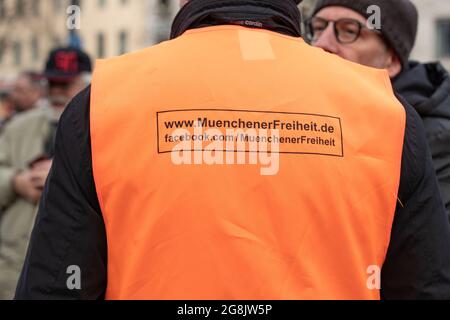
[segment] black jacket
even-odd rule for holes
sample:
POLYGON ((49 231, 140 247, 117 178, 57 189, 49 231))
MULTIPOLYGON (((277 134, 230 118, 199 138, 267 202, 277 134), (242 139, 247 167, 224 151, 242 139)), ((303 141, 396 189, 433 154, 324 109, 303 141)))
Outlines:
POLYGON ((421 117, 424 124, 436 171, 442 196, 450 219, 450 75, 440 63, 420 64, 416 62, 411 62, 406 70, 394 79, 394 89, 401 95, 414 107, 421 117))
MULTIPOLYGON (((61 119, 56 141, 54 162, 45 188, 23 271, 16 292, 16 299, 100 299, 104 297, 107 283, 107 242, 103 220, 95 189, 92 167, 89 114, 90 106, 90 89, 88 88, 76 97, 70 104, 61 119), (81 290, 68 290, 67 285, 67 268, 73 265, 79 266, 82 273, 81 290)), ((450 298, 450 229, 438 189, 421 119, 413 109, 405 103, 407 118, 398 206, 392 231, 392 238, 382 273, 382 294, 384 298, 450 298)), ((284 20, 288 15, 283 13, 283 8, 279 7, 275 10, 266 11, 259 1, 221 0, 222 6, 218 6, 203 14, 201 21, 192 20, 191 24, 183 24, 183 14, 173 26, 186 25, 184 29, 198 27, 198 23, 210 23, 223 24, 229 17, 226 4, 245 4, 240 9, 250 19, 264 21, 266 28, 278 25, 296 32, 284 20)), ((282 3, 277 0, 265 0, 277 3, 282 3)))

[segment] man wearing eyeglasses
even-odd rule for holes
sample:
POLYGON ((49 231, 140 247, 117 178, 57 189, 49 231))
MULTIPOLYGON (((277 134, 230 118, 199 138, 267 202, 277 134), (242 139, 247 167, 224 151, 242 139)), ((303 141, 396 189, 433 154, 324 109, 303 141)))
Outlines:
POLYGON ((309 40, 315 46, 354 62, 376 68, 387 69, 392 79, 402 71, 402 67, 407 64, 408 58, 414 44, 417 30, 417 10, 409 0, 365 0, 359 1, 337 0, 319 0, 316 5, 313 17, 307 21, 307 27, 309 40), (377 19, 380 19, 380 24, 376 25, 377 19))
POLYGON ((424 123, 443 199, 450 218, 450 76, 440 63, 421 64, 409 61, 409 57, 415 42, 418 23, 418 13, 416 7, 408 0, 319 0, 315 7, 313 17, 307 21, 307 32, 309 40, 313 45, 348 60, 371 67, 387 70, 392 80, 394 89, 401 95, 414 107, 421 117, 424 123), (377 29, 375 22, 379 18, 381 28, 377 29), (376 17, 377 9, 380 16, 376 17))

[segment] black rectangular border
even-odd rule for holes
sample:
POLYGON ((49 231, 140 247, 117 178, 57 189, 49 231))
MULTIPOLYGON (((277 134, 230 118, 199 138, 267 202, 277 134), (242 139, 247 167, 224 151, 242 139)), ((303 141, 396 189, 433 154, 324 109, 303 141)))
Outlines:
MULTIPOLYGON (((319 117, 335 119, 339 121, 340 130, 341 134, 341 147, 342 145, 341 155, 325 154, 321 153, 301 152, 275 152, 281 154, 288 154, 311 155, 315 155, 335 157, 342 158, 344 157, 344 148, 343 131, 341 118, 333 116, 309 113, 282 112, 270 111, 243 110, 236 109, 182 109, 178 110, 171 110, 161 111, 156 113, 157 125, 157 142, 158 154, 165 154, 172 153, 172 151, 160 151, 160 141, 159 118, 160 114, 180 112, 205 111, 228 112, 258 113, 271 114, 281 114, 296 115, 315 116, 319 117)), ((228 150, 215 150, 221 152, 246 153, 256 153, 260 151, 250 151, 228 150)), ((192 152, 202 152, 206 150, 186 150, 192 152)))

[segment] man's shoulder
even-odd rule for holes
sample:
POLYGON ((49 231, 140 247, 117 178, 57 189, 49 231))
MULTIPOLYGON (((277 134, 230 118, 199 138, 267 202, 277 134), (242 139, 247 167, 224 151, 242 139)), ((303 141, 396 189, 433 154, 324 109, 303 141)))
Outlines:
POLYGON ((12 119, 8 122, 4 129, 4 132, 17 132, 22 133, 35 126, 41 124, 46 121, 47 117, 46 116, 48 112, 45 107, 37 107, 30 110, 21 113, 17 115, 12 119))
MULTIPOLYGON (((125 70, 131 72, 135 71, 134 67, 138 68, 141 66, 142 68, 142 63, 151 64, 162 62, 164 58, 164 53, 171 49, 172 45, 175 40, 170 40, 139 50, 135 51, 122 55, 106 59, 100 59, 96 61, 96 67, 94 73, 100 70, 110 69, 121 65, 125 65, 129 69, 125 70)), ((123 72, 124 70, 119 70, 123 72)))

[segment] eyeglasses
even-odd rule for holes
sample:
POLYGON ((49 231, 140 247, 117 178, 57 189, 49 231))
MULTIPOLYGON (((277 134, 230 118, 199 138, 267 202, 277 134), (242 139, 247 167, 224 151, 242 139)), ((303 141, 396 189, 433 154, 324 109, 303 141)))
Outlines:
POLYGON ((382 34, 377 30, 373 30, 368 28, 364 24, 357 20, 349 18, 345 18, 334 21, 328 20, 318 17, 313 17, 306 22, 307 34, 309 42, 317 42, 330 23, 332 23, 335 36, 338 42, 342 44, 350 44, 356 42, 359 38, 363 29, 367 29, 368 30, 375 33, 382 34))

